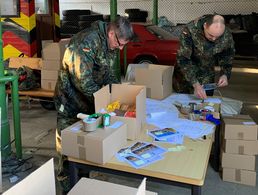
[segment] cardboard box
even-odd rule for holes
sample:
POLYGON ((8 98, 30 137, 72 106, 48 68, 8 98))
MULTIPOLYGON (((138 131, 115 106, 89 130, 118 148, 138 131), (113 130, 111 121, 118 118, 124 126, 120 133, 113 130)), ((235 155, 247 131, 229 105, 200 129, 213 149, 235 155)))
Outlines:
POLYGON ((45 60, 59 60, 61 61, 62 59, 59 46, 59 43, 55 42, 56 43, 46 43, 42 50, 42 58, 45 60))
POLYGON ((50 43, 52 42, 46 42, 42 50, 42 58, 45 60, 60 60, 60 62, 63 58, 64 53, 66 46, 70 41, 70 39, 63 39, 59 41, 61 42, 56 42, 50 43))
POLYGON ((41 79, 41 87, 42 89, 54 91, 55 89, 56 84, 57 80, 47 80, 41 79))
POLYGON ((141 67, 143 68, 137 67, 135 69, 135 84, 138 85, 145 85, 147 89, 147 96, 148 98, 159 99, 163 99, 168 96, 171 95, 172 91, 172 78, 174 67, 172 66, 150 64, 146 67, 141 67))
POLYGON ((127 117, 113 116, 114 120, 117 120, 122 121, 127 124, 128 131, 127 132, 127 138, 133 140, 135 140, 141 133, 142 128, 144 125, 146 121, 146 90, 145 86, 132 85, 122 84, 112 84, 112 92, 110 95, 109 90, 109 86, 106 86, 101 89, 95 93, 94 92, 95 104, 95 111, 98 112, 109 104, 115 101, 119 100, 121 104, 128 104, 130 105, 135 104, 136 106, 136 118, 127 117))
POLYGON ((59 46, 61 55, 61 59, 63 59, 63 56, 68 44, 69 44, 69 43, 71 39, 72 38, 64 38, 66 39, 61 39, 59 42, 59 46))
MULTIPOLYGON (((93 194, 98 195, 108 195, 106 194, 112 195, 116 195, 120 194, 127 195, 135 195, 140 194, 136 188, 126 186, 112 183, 98 180, 85 178, 81 178, 78 183, 74 186, 68 194, 69 195, 82 195, 86 194, 93 195, 93 194)), ((157 193, 144 190, 145 193, 143 194, 150 195, 157 195, 157 193)))
POLYGON ((22 66, 27 66, 33 69, 41 70, 42 66, 42 59, 40 58, 21 57, 11 57, 9 61, 9 68, 18 68, 22 66))
POLYGON ((235 115, 233 116, 226 116, 228 117, 223 116, 223 124, 222 129, 224 136, 225 139, 247 140, 257 140, 257 125, 250 116, 246 115, 235 115))
MULTIPOLYGON (((95 131, 89 133, 82 130, 83 126, 81 121, 80 121, 68 127, 61 132, 62 142, 62 154, 79 159, 85 160, 100 164, 103 164, 109 161, 120 149, 126 145, 127 141, 126 137, 127 133, 127 125, 123 124, 117 128, 112 128, 108 127, 104 129, 103 128, 99 128, 95 131)), ((114 123, 112 120, 112 124, 114 123)))
POLYGON ((47 44, 52 43, 53 43, 53 40, 42 40, 41 44, 43 49, 45 47, 46 47, 47 44))
POLYGON ((223 168, 222 171, 222 177, 223 181, 233 182, 236 183, 248 185, 255 186, 256 184, 256 172, 254 171, 243 170, 237 169, 227 168, 223 168))
POLYGON ((41 70, 41 79, 44 80, 57 80, 58 76, 58 71, 56 70, 41 70))
POLYGON ((231 154, 222 152, 222 159, 221 163, 223 168, 233 168, 237 169, 250 170, 254 171, 255 169, 255 156, 247 155, 231 154))
POLYGON ((228 153, 236 154, 249 155, 254 155, 258 154, 258 141, 234 140, 223 140, 222 146, 225 152, 228 153))
POLYGON ((42 69, 45 70, 60 70, 60 69, 62 65, 62 61, 58 60, 42 60, 42 69))

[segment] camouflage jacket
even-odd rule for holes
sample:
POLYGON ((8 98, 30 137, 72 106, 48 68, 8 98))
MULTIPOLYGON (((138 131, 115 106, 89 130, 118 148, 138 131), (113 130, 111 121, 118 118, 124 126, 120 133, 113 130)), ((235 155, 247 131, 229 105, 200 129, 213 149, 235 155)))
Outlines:
POLYGON ((76 118, 77 113, 85 113, 89 114, 94 113, 94 102, 93 93, 97 91, 102 87, 110 83, 118 83, 118 80, 115 78, 112 67, 114 63, 116 55, 116 51, 109 49, 107 38, 107 26, 105 22, 97 21, 89 28, 84 30, 73 36, 65 52, 63 60, 63 64, 59 73, 57 84, 56 84, 54 100, 58 113, 65 117, 69 117, 76 118))
POLYGON ((198 82, 201 84, 207 83, 214 82, 215 76, 215 66, 220 66, 221 69, 220 74, 221 75, 225 74, 229 80, 231 73, 232 66, 232 62, 234 55, 235 51, 234 46, 234 42, 232 36, 227 26, 223 35, 214 42, 208 41, 205 37, 203 29, 203 25, 205 22, 205 15, 187 24, 182 33, 180 37, 180 46, 179 50, 177 54, 177 65, 176 63, 173 79, 173 86, 176 92, 187 93, 192 93, 193 89, 192 84, 198 82))

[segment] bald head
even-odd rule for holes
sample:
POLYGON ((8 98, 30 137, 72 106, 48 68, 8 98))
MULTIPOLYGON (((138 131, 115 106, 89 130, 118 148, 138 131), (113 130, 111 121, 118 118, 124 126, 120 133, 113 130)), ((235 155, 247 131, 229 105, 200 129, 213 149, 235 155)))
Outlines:
POLYGON ((204 33, 206 38, 210 41, 215 41, 217 39, 224 33, 225 29, 225 25, 224 18, 222 16, 218 15, 215 15, 213 16, 205 22, 203 28, 204 26, 204 33))

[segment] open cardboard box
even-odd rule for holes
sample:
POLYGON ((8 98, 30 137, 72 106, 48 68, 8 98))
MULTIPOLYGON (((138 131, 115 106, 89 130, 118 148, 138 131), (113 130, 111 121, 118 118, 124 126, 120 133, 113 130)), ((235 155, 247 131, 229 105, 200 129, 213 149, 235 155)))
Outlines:
POLYGON ((56 195, 55 175, 54 170, 54 162, 53 158, 52 158, 40 167, 25 178, 5 192, 4 191, 3 195, 36 195, 34 194, 41 195, 56 195))
POLYGON ((153 64, 148 64, 148 66, 140 67, 135 67, 135 84, 138 85, 145 85, 147 89, 147 96, 148 98, 159 99, 163 99, 172 94, 172 77, 174 69, 174 67, 173 66, 169 66, 153 64))
POLYGON ((115 101, 119 100, 121 104, 128 104, 130 105, 135 104, 136 106, 136 118, 116 116, 112 117, 115 120, 121 121, 127 124, 127 138, 131 140, 135 140, 141 133, 142 128, 146 122, 146 90, 145 86, 134 85, 122 84, 112 84, 112 91, 110 95, 109 90, 109 86, 106 86, 94 93, 95 103, 95 112, 97 113, 102 109, 107 107, 107 105, 115 101))
POLYGON ((69 195, 83 195, 87 194, 91 195, 95 194, 100 195, 107 195, 105 194, 114 195, 122 194, 125 195, 152 195, 157 195, 157 193, 148 191, 146 191, 146 179, 144 179, 138 189, 136 188, 126 186, 107 182, 98 180, 85 178, 81 178, 78 183, 74 186, 68 194, 69 195))

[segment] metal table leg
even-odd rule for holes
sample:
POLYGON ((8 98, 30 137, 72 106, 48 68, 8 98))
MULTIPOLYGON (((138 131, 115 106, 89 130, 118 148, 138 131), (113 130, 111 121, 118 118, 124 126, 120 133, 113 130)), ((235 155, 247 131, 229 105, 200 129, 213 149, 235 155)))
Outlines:
POLYGON ((201 195, 201 186, 199 186, 193 185, 191 189, 191 194, 194 195, 201 195))
POLYGON ((69 165, 70 179, 70 183, 72 188, 79 180, 79 175, 78 177, 79 170, 77 166, 77 163, 69 161, 69 165))

